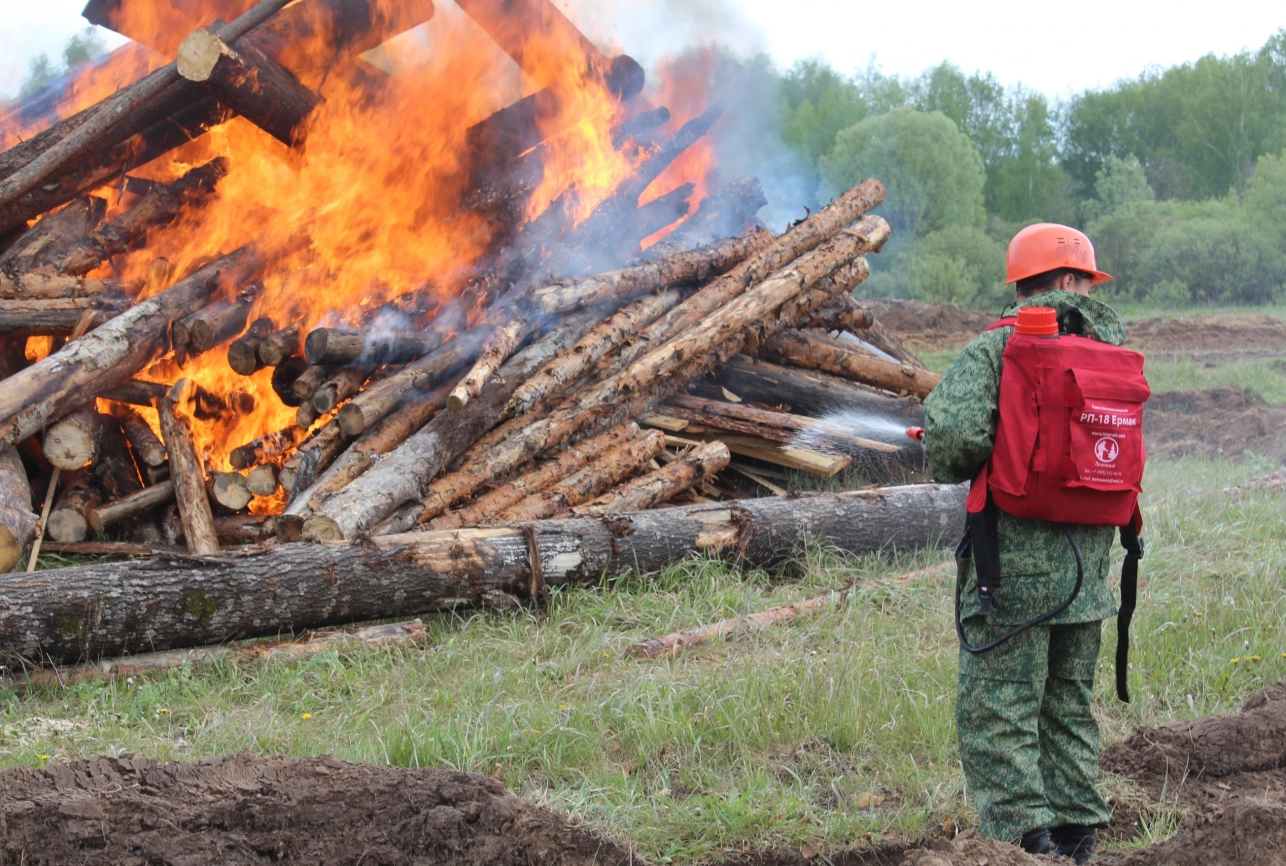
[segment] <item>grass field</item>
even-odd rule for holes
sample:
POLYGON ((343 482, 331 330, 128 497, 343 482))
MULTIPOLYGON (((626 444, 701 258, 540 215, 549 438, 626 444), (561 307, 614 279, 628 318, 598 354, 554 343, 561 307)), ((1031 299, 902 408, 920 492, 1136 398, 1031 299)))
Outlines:
MULTIPOLYGON (((770 845, 844 846, 891 835, 914 836, 937 829, 947 818, 964 827, 974 822, 957 761, 953 716, 957 652, 951 621, 953 581, 948 575, 878 586, 875 581, 948 559, 942 550, 895 557, 848 557, 812 549, 784 573, 736 572, 717 562, 695 559, 652 576, 635 576, 604 588, 558 593, 543 618, 478 614, 426 618, 429 640, 423 648, 330 652, 300 664, 228 664, 21 692, 0 690, 0 768, 97 754, 136 751, 159 759, 189 759, 230 752, 318 754, 404 766, 436 765, 499 775, 516 793, 580 818, 658 862, 687 862, 729 850, 770 845), (851 583, 858 585, 846 604, 785 626, 698 648, 676 659, 644 662, 624 654, 639 639, 812 595, 851 583)), ((1286 511, 1281 492, 1229 495, 1224 488, 1275 467, 1253 460, 1242 462, 1152 462, 1144 501, 1149 547, 1134 630, 1131 705, 1117 703, 1112 686, 1113 625, 1106 625, 1096 707, 1109 744, 1143 725, 1233 710, 1251 693, 1286 676, 1286 511)), ((1203 387, 1200 370, 1177 369, 1174 387, 1203 387)), ((1135 796, 1125 781, 1108 778, 1104 789, 1117 798, 1135 796)), ((1157 814, 1150 835, 1173 830, 1173 816, 1157 814)))

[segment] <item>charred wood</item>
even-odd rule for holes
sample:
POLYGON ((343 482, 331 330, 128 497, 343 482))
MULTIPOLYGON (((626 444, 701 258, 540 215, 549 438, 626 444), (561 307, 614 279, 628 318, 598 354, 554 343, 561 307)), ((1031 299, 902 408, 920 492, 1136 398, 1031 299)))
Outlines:
POLYGON ((0 256, 0 271, 16 276, 44 268, 59 272, 57 264, 63 255, 99 225, 106 211, 106 199, 86 195, 58 211, 43 218, 24 234, 0 256))
POLYGON ((324 366, 308 365, 291 384, 290 389, 297 401, 294 406, 304 402, 310 402, 318 387, 329 379, 333 372, 332 368, 324 366))
POLYGON ((155 407, 160 400, 168 393, 169 387, 163 384, 136 379, 127 379, 121 383, 101 392, 100 396, 105 399, 120 403, 146 407, 155 407))
POLYGON ((265 366, 276 367, 288 359, 302 354, 301 335, 301 327, 297 324, 285 327, 262 338, 256 346, 258 356, 265 366))
POLYGON ((311 402, 319 416, 331 412, 342 402, 357 393, 374 371, 372 366, 342 368, 332 373, 313 393, 311 402))
POLYGON ((283 404, 293 408, 297 407, 306 402, 294 392, 293 387, 296 382, 310 367, 302 357, 290 357, 275 365, 271 378, 271 387, 283 404))
POLYGON ((702 199, 697 211, 673 232, 643 252, 641 258, 645 260, 653 260, 714 242, 722 238, 743 234, 746 225, 754 221, 758 211, 767 204, 760 182, 752 176, 728 183, 702 199))
POLYGON ((227 354, 229 366, 240 375, 249 376, 265 366, 258 354, 259 344, 274 332, 276 326, 269 317, 260 317, 252 322, 245 333, 230 343, 227 354))
POLYGON ((304 437, 304 431, 295 426, 267 434, 232 450, 229 456, 230 465, 237 470, 247 469, 261 463, 270 462, 279 463, 304 437))
POLYGON ((113 502, 97 506, 87 512, 87 519, 94 530, 101 532, 110 526, 123 521, 149 512, 173 500, 175 495, 175 486, 173 480, 166 480, 145 488, 113 502))
POLYGON ((65 335, 71 332, 84 314, 88 313, 93 316, 89 328, 97 327, 129 308, 130 303, 126 298, 99 295, 94 297, 49 300, 20 300, 5 301, 0 307, 0 336, 22 336, 65 335))

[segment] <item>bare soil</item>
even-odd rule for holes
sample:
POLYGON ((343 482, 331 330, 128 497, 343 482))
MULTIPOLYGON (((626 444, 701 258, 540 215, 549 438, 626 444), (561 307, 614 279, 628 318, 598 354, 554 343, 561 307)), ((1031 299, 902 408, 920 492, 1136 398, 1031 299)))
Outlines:
POLYGON ((414 770, 344 763, 330 758, 252 758, 245 755, 162 765, 143 757, 93 758, 39 769, 19 768, 0 773, 0 864, 112 864, 118 866, 182 866, 277 863, 417 866, 421 864, 521 866, 640 863, 630 853, 509 793, 501 783, 485 776, 435 769, 414 770))
POLYGON ((1286 462, 1286 405, 1269 405, 1264 398, 1252 390, 1230 385, 1202 390, 1153 393, 1144 416, 1144 434, 1149 456, 1171 459, 1186 456, 1235 459, 1250 453, 1286 462))

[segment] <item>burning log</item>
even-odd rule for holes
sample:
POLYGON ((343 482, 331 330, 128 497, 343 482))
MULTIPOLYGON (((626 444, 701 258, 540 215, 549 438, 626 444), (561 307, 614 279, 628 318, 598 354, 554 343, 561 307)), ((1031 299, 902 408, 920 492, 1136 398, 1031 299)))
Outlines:
POLYGON ((343 368, 335 372, 314 391, 311 402, 319 416, 331 412, 342 402, 357 393, 374 371, 374 367, 343 368))
POLYGON ((203 306, 223 278, 232 284, 249 277, 263 262, 248 246, 206 265, 158 295, 145 300, 100 327, 13 376, 0 382, 0 448, 7 448, 32 435, 84 402, 88 395, 97 394, 125 381, 159 354, 170 322, 203 306))
POLYGON ((124 286, 116 280, 88 279, 78 277, 32 273, 25 273, 12 277, 0 271, 0 298, 6 301, 19 300, 49 300, 92 297, 100 295, 107 296, 122 296, 126 294, 124 286))
POLYGON ((127 379, 120 384, 107 389, 101 392, 101 396, 105 399, 120 403, 148 407, 155 407, 160 400, 168 393, 169 388, 161 383, 151 382, 135 379, 127 379))
POLYGON ((266 366, 259 355, 259 345, 275 331, 275 325, 269 317, 260 317, 250 324, 245 334, 232 341, 228 349, 228 363, 233 370, 243 376, 249 376, 266 366))
POLYGON ((619 150, 629 142, 653 131, 667 123, 671 120, 671 113, 668 108, 662 106, 652 110, 644 111, 625 121, 612 129, 611 134, 613 147, 619 150))
POLYGON ((270 463, 264 463, 253 468, 245 475, 245 483, 249 492, 255 496, 272 496, 277 490, 279 486, 277 467, 270 463))
POLYGON ((304 525, 309 537, 317 539, 348 538, 375 525, 396 507, 420 495, 421 479, 433 478, 502 418, 505 405, 518 386, 560 352, 571 346, 595 324, 599 315, 592 311, 580 311, 564 318, 557 328, 519 353, 500 369, 500 381, 459 412, 440 414, 382 459, 378 465, 331 498, 304 525))
POLYGON ((177 71, 183 78, 199 85, 221 103, 247 119, 266 132, 289 146, 297 142, 305 119, 320 101, 320 97, 307 88, 290 72, 245 39, 234 49, 222 38, 202 28, 191 32, 179 47, 176 62, 177 71))
POLYGON ((606 355, 614 351, 641 330, 679 303, 679 293, 671 290, 638 301, 596 326, 570 351, 554 359, 547 366, 517 389, 507 408, 507 414, 515 417, 530 411, 535 405, 579 378, 596 365, 606 355))
POLYGON ((321 416, 311 401, 305 401, 296 409, 295 421, 296 425, 303 430, 308 430, 321 416))
POLYGON ((97 454, 98 442, 104 437, 108 418, 92 409, 79 410, 50 426, 46 432, 42 443, 45 457, 54 466, 65 471, 77 470, 91 463, 97 454))
POLYGON ((245 508, 254 497, 247 484, 246 477, 238 472, 215 473, 210 482, 208 496, 224 508, 231 512, 236 512, 245 508))
POLYGON ((724 443, 716 441, 697 446, 666 466, 633 480, 585 505, 571 509, 576 516, 601 515, 614 512, 630 512, 653 508, 698 484, 704 479, 711 478, 729 465, 731 458, 728 448, 724 443))
POLYGON ((826 543, 851 552, 918 549, 941 541, 945 526, 954 526, 964 506, 965 486, 917 485, 908 487, 742 500, 735 507, 702 505, 658 509, 600 519, 571 518, 510 527, 453 530, 376 538, 366 544, 281 545, 253 555, 153 562, 145 569, 132 562, 104 563, 40 572, 0 588, 0 650, 9 654, 61 662, 119 654, 145 645, 162 650, 347 622, 389 618, 477 603, 485 592, 498 590, 521 597, 531 594, 533 557, 537 560, 546 586, 596 584, 627 572, 656 571, 694 552, 732 556, 752 567, 782 562, 808 543, 826 543), (195 587, 199 585, 202 616, 191 615, 195 587))
POLYGON ((435 329, 420 333, 404 332, 378 337, 371 337, 363 333, 333 328, 318 328, 310 332, 305 342, 305 354, 310 364, 327 367, 349 365, 359 362, 375 365, 407 363, 430 353, 440 347, 450 332, 435 329))
POLYGON ((132 207, 115 219, 88 233, 86 237, 77 237, 73 245, 62 253, 53 264, 58 273, 81 275, 94 269, 111 256, 126 252, 142 241, 150 230, 169 224, 183 209, 197 206, 212 193, 219 180, 228 172, 228 159, 219 157, 186 173, 183 177, 169 184, 156 184, 132 207))
POLYGON ((246 444, 233 449, 230 453, 229 460, 232 467, 237 470, 243 470, 267 462, 278 462, 304 438, 304 431, 296 427, 292 427, 267 434, 246 444))
POLYGON ((85 516, 87 511, 98 506, 103 495, 90 471, 81 471, 72 482, 65 487, 50 514, 46 530, 52 539, 59 542, 80 542, 86 538, 89 526, 85 516))
POLYGON ((318 387, 332 376, 332 368, 316 365, 308 365, 290 385, 291 392, 297 399, 295 405, 305 402, 310 402, 318 387))
POLYGON ((0 451, 0 575, 11 571, 34 536, 38 516, 32 510, 32 500, 30 484, 17 450, 11 448, 0 451))
POLYGON ((158 408, 162 436, 167 449, 176 498, 188 550, 195 555, 217 555, 218 543, 201 464, 193 443, 187 422, 175 413, 176 395, 181 394, 186 382, 180 379, 168 398, 161 401, 158 408))
POLYGON ((62 255, 99 224, 106 212, 106 199, 86 195, 55 213, 49 215, 23 234, 13 245, 0 256, 0 270, 15 274, 23 274, 54 265, 53 270, 58 271, 56 264, 62 255))
POLYGON ((175 347, 186 346, 191 355, 200 354, 229 339, 245 329, 249 313, 255 299, 263 288, 263 283, 254 283, 241 290, 234 301, 220 301, 174 323, 172 327, 172 341, 175 347))
POLYGON ((665 436, 661 431, 653 430, 639 434, 629 441, 612 447, 592 463, 544 491, 532 494, 514 506, 496 515, 496 522, 510 522, 538 520, 564 514, 570 509, 600 495, 661 454, 665 447, 665 436))
POLYGON ((746 224, 752 221, 759 210, 768 203, 758 179, 748 177, 728 183, 704 198, 696 212, 673 232, 643 252, 642 258, 652 260, 707 244, 723 237, 741 234, 746 224))
POLYGON ((905 364, 892 363, 809 332, 787 331, 770 338, 764 345, 764 352, 770 357, 802 368, 820 370, 897 392, 905 392, 921 399, 927 396, 941 379, 940 375, 905 364))
POLYGON ((81 316, 87 313, 94 314, 89 328, 95 327, 116 316, 129 307, 129 301, 125 298, 100 295, 94 297, 47 300, 6 300, 0 307, 0 336, 66 335, 74 329, 81 316))
POLYGON ((264 366, 277 367, 290 358, 300 356, 302 348, 300 343, 301 329, 297 323, 285 327, 262 338, 256 347, 257 354, 264 366))
POLYGON ((173 480, 166 480, 137 491, 116 501, 89 509, 86 514, 87 520, 95 531, 102 532, 109 526, 151 511, 161 505, 174 500, 175 494, 175 486, 173 480))
POLYGON ((609 450, 632 440, 639 435, 638 425, 631 422, 613 428, 605 433, 584 440, 569 447, 533 471, 514 481, 496 488, 464 507, 439 516, 429 524, 430 529, 438 530, 480 525, 494 520, 495 516, 515 506, 530 496, 544 491, 560 480, 570 476, 604 455, 609 450))
POLYGON ((310 367, 302 357, 291 357, 274 366, 271 378, 271 387, 283 404, 289 407, 297 407, 306 402, 294 392, 293 387, 295 383, 310 367))

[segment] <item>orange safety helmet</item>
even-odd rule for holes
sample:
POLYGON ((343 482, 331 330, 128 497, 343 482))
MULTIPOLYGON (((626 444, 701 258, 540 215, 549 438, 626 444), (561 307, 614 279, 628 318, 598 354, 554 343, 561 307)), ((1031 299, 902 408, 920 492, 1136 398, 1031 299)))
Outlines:
POLYGON ((1094 248, 1088 237, 1080 231, 1060 224, 1041 223, 1026 227, 1017 233, 1009 244, 1007 255, 1007 283, 1012 283, 1056 269, 1066 268, 1089 272, 1092 276, 1092 284, 1096 285, 1114 279, 1110 275, 1097 269, 1094 248))

